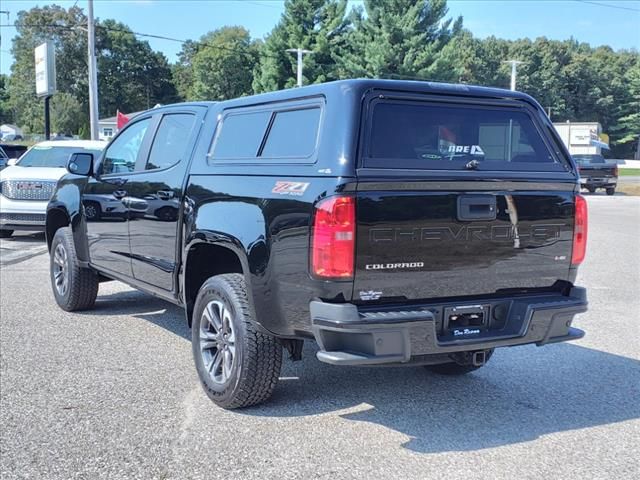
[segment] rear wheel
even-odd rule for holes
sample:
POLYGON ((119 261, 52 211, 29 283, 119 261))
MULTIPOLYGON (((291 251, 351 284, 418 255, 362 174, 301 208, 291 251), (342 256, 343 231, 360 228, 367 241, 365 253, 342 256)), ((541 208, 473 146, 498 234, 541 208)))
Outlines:
POLYGON ((50 257, 50 273, 52 288, 56 302, 63 310, 70 311, 89 309, 94 305, 98 290, 99 282, 98 275, 93 271, 81 266, 76 255, 71 229, 67 226, 57 230, 52 241, 50 257))
POLYGON ((596 189, 594 188, 596 187, 587 187, 587 189, 590 193, 594 193, 596 189))
POLYGON ((12 236, 13 232, 13 230, 0 230, 0 238, 8 238, 12 236))
POLYGON ((485 362, 481 365, 475 365, 471 363, 464 363, 452 362, 434 365, 426 365, 425 368, 437 374, 454 376, 466 374, 477 370, 485 365, 493 355, 495 349, 491 349, 485 352, 485 362))
POLYGON ((219 406, 228 409, 241 408, 261 403, 270 397, 278 381, 282 359, 282 347, 276 339, 257 330, 254 321, 253 308, 248 298, 244 277, 239 274, 226 274, 209 278, 199 290, 195 303, 192 326, 192 347, 196 368, 203 387, 210 399, 219 406))
POLYGON ((615 188, 611 187, 607 188, 606 189, 606 194, 610 196, 615 194, 615 188))

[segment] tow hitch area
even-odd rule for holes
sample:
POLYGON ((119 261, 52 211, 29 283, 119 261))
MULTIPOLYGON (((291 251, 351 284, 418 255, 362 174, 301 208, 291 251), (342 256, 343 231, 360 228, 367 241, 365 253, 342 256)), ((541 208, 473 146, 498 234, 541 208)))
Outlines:
POLYGON ((480 351, 466 352, 458 352, 454 354, 450 355, 450 357, 452 360, 460 365, 472 365, 478 367, 482 366, 488 361, 492 354, 492 350, 478 350, 480 351))
POLYGON ((475 334, 487 328, 489 320, 489 305, 472 305, 470 306, 462 306, 445 308, 444 315, 444 329, 455 336, 463 336, 475 334))

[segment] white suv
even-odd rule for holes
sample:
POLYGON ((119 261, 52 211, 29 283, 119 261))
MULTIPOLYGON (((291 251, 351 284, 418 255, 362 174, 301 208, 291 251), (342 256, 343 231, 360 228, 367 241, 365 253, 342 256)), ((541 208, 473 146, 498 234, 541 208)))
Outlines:
POLYGON ((15 164, 4 169, 0 173, 0 238, 5 238, 11 236, 14 230, 44 231, 46 208, 49 201, 54 192, 58 180, 67 172, 66 165, 71 153, 82 152, 93 153, 94 157, 98 157, 101 151, 108 143, 100 141, 79 141, 65 140, 63 141, 47 141, 37 144, 27 151, 15 164))

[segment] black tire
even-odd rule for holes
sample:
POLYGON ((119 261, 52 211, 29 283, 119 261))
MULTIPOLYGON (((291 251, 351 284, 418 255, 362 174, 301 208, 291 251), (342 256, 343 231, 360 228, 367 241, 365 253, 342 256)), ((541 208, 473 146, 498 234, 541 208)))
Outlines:
POLYGON ((0 238, 10 238, 12 235, 14 231, 12 230, 0 230, 0 238))
POLYGON ((432 365, 427 365, 425 366, 428 370, 441 375, 456 376, 470 373, 483 367, 487 363, 494 353, 494 349, 490 349, 487 353, 486 359, 484 364, 479 366, 475 366, 471 364, 461 364, 454 362, 432 365))
POLYGON ((215 404, 226 409, 243 408, 266 401, 271 395, 278 381, 282 360, 282 346, 275 338, 258 331, 254 322, 254 309, 248 297, 244 277, 239 274, 225 274, 209 278, 200 289, 195 302, 192 325, 192 349, 197 372, 206 393, 215 404), (206 318, 227 318, 220 322, 221 327, 217 333, 213 322, 206 318), (224 372, 231 344, 233 344, 232 358, 226 376, 224 372), (228 344, 223 344, 231 338, 235 339, 228 344), (216 358, 222 359, 216 367, 216 358), (201 348, 205 341, 208 346, 201 348), (214 379, 219 371, 218 380, 214 379), (227 310, 222 312, 222 306, 227 310))
POLYGON ((595 193, 596 189, 595 187, 586 187, 589 192, 591 193, 595 193))
POLYGON ((85 217, 87 221, 99 221, 101 217, 102 212, 101 211, 101 207, 99 203, 91 201, 84 203, 84 209, 85 217))
POLYGON ((50 275, 52 288, 56 302, 64 311, 74 311, 90 309, 94 304, 97 296, 99 284, 98 276, 93 270, 82 267, 79 263, 76 253, 72 233, 70 227, 64 227, 57 230, 52 241, 50 252, 50 275), (66 285, 60 283, 61 278, 66 285))
POLYGON ((614 195, 615 191, 615 188, 614 188, 608 187, 610 188, 606 188, 606 194, 610 196, 614 195))

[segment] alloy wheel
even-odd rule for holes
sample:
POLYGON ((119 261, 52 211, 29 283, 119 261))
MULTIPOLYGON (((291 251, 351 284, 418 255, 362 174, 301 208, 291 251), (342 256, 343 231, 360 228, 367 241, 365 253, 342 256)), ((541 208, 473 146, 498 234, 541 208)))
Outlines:
POLYGON ((54 249, 53 264, 53 271, 55 287, 60 296, 65 296, 68 290, 68 258, 66 250, 62 243, 58 243, 54 249))
POLYGON ((205 368, 213 382, 222 385, 226 384, 231 376, 236 358, 235 335, 232 319, 232 312, 222 301, 214 300, 208 303, 203 311, 200 323, 199 337, 201 357, 205 368))

